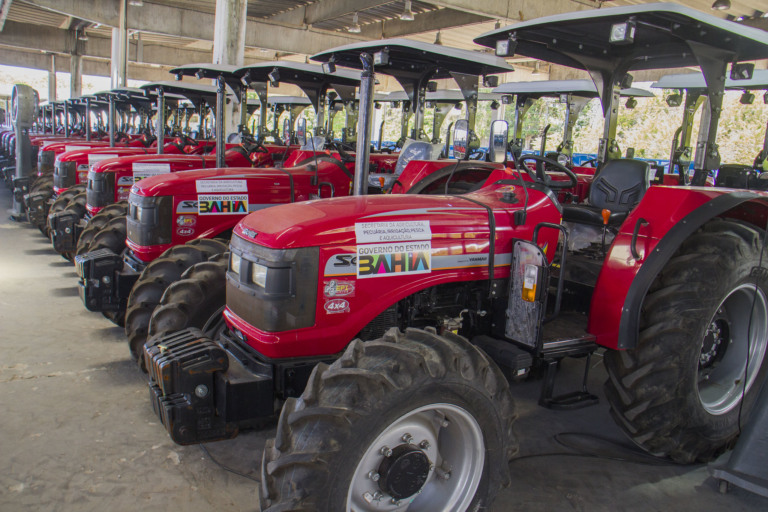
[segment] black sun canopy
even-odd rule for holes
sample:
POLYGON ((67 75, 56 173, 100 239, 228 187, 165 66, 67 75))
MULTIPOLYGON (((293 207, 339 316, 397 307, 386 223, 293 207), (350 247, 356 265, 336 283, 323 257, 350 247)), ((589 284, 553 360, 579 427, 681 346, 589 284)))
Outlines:
MULTIPOLYGON (((707 116, 700 129, 706 134, 706 145, 698 146, 694 166, 697 171, 693 184, 701 184, 705 177, 704 171, 718 168, 720 164, 719 150, 715 142, 728 64, 768 58, 768 32, 721 19, 678 4, 659 3, 594 10, 544 17, 489 32, 475 39, 475 43, 495 48, 498 55, 510 56, 517 54, 588 71, 597 86, 606 119, 604 133, 598 152, 598 160, 602 163, 619 155, 615 139, 617 122, 614 105, 619 102, 619 89, 631 85, 630 71, 694 66, 702 68, 710 99, 707 116)), ((735 65, 730 72, 740 74, 735 65)))
POLYGON ((451 72, 480 76, 509 72, 515 70, 502 59, 492 55, 403 39, 383 39, 385 40, 358 43, 342 46, 314 55, 311 59, 320 62, 333 61, 337 65, 355 69, 362 69, 360 58, 361 53, 375 54, 379 52, 387 52, 389 61, 385 63, 375 63, 376 71, 399 78, 413 78, 421 76, 426 70, 432 70, 431 79, 452 78, 451 72))
POLYGON ((657 3, 568 13, 544 17, 495 30, 479 36, 473 42, 495 49, 499 40, 512 40, 513 53, 571 67, 588 70, 598 67, 604 68, 620 62, 626 66, 625 70, 659 69, 700 65, 700 55, 707 55, 731 62, 768 58, 768 32, 721 19, 681 5, 669 3, 657 3))

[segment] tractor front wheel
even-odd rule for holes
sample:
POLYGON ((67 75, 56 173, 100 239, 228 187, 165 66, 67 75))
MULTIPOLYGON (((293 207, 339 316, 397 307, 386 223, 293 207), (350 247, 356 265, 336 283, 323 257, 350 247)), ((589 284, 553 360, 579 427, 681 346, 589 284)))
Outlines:
POLYGON ((229 261, 229 251, 213 257, 208 261, 196 264, 183 273, 180 280, 170 285, 162 296, 160 303, 153 311, 149 324, 148 339, 179 331, 191 327, 199 328, 210 338, 215 339, 216 335, 224 326, 222 312, 226 302, 226 273, 229 261))
POLYGON ((261 505, 264 512, 296 510, 373 511, 485 511, 501 487, 509 483, 508 462, 518 450, 512 427, 515 417, 514 406, 506 379, 484 353, 457 335, 437 336, 433 330, 408 329, 404 335, 393 328, 380 340, 365 342, 355 339, 333 365, 317 364, 300 399, 287 399, 278 423, 276 438, 267 442, 262 463, 261 505))
POLYGON ((213 239, 195 239, 183 245, 171 247, 146 267, 133 287, 128 298, 125 320, 125 331, 128 338, 130 354, 134 360, 138 361, 140 367, 143 371, 144 359, 140 357, 142 348, 147 339, 150 320, 153 312, 160 302, 165 291, 173 283, 181 279, 183 273, 195 264, 200 263, 226 251, 228 247, 224 242, 213 239))
POLYGON ((84 254, 90 251, 90 245, 94 238, 105 226, 112 219, 120 216, 125 217, 127 214, 128 205, 126 200, 106 206, 89 220, 79 239, 77 244, 76 255, 84 254))
POLYGON ((606 393, 614 419, 632 440, 651 454, 668 457, 680 463, 703 462, 711 460, 731 446, 740 432, 740 418, 746 418, 764 379, 766 352, 768 341, 768 254, 763 253, 764 233, 753 226, 733 221, 715 220, 707 224, 683 243, 656 279, 644 301, 637 347, 630 350, 608 352, 604 358, 609 377, 606 383, 606 393))

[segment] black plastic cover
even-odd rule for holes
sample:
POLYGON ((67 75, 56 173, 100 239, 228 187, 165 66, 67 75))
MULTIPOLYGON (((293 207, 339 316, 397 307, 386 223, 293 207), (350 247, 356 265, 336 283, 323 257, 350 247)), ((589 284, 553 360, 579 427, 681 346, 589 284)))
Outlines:
POLYGON ((131 193, 129 197, 129 209, 126 221, 127 239, 140 246, 151 246, 171 243, 172 239, 173 223, 172 205, 173 201, 172 196, 152 196, 148 197, 131 193))
POLYGON ((318 280, 319 247, 311 247, 287 250, 271 249, 249 242, 233 234, 230 247, 232 253, 241 257, 241 267, 236 273, 230 268, 227 273, 227 305, 233 312, 258 329, 270 332, 277 332, 314 326, 318 280), (261 287, 250 280, 252 264, 258 264, 268 267, 266 287, 261 287))

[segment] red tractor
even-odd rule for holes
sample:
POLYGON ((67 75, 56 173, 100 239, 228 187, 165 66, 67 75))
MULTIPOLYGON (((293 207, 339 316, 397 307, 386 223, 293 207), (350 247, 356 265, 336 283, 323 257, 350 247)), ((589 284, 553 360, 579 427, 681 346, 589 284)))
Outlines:
MULTIPOLYGON (((128 218, 120 217, 109 220, 100 231, 93 234, 87 250, 83 244, 78 266, 81 277, 81 295, 87 308, 93 311, 101 311, 121 324, 128 309, 127 333, 130 339, 140 339, 139 347, 132 351, 136 359, 145 338, 149 317, 164 289, 172 280, 164 263, 169 258, 173 259, 174 275, 179 274, 192 264, 226 250, 226 243, 208 239, 221 238, 226 242, 235 223, 249 211, 277 203, 310 199, 310 194, 321 195, 348 194, 352 163, 342 161, 341 157, 310 150, 294 150, 279 169, 264 168, 265 159, 288 147, 262 143, 263 135, 227 151, 227 159, 219 162, 198 159, 196 164, 182 157, 164 162, 146 161, 140 157, 105 162, 91 172, 89 202, 102 208, 121 189, 120 182, 124 177, 133 181, 128 218), (155 171, 153 175, 136 180, 140 170, 155 171), (182 170, 200 168, 200 161, 211 169, 178 173, 182 170), (252 168, 254 162, 263 168, 252 168)), ((282 72, 284 82, 298 85, 307 93, 322 120, 326 90, 332 87, 352 102, 358 78, 354 74, 326 75, 319 66, 288 62, 253 65, 228 75, 233 84, 249 83, 259 92, 262 108, 259 133, 264 134, 267 115, 266 82, 278 82, 276 75, 282 72)), ((177 73, 212 79, 222 71, 209 65, 189 65, 172 70, 177 73)), ((286 107, 295 114, 305 106, 292 100, 286 107)), ((390 156, 381 160, 382 167, 395 165, 396 157, 390 156)), ((278 99, 275 107, 285 110, 278 99)), ((317 134, 326 128, 320 125, 317 134)))
MULTIPOLYGON (((98 108, 108 110, 108 140, 74 140, 66 138, 43 144, 38 155, 38 178, 31 184, 25 194, 24 199, 28 219, 45 233, 49 232, 48 215, 66 209, 70 202, 74 200, 73 207, 81 216, 84 211, 85 196, 75 196, 85 193, 85 180, 89 167, 102 159, 134 154, 146 154, 154 143, 154 137, 149 137, 146 133, 129 136, 124 133, 125 123, 118 127, 118 116, 121 120, 133 112, 140 120, 140 128, 146 129, 146 121, 150 116, 151 105, 149 97, 145 95, 143 90, 124 88, 87 97, 79 101, 85 104, 84 117, 88 120, 86 130, 90 133, 90 114, 98 108)), ((184 152, 181 140, 168 145, 167 150, 173 152, 184 152)), ((196 90, 195 97, 200 96, 204 91, 196 90)), ((174 101, 185 98, 175 95, 174 101)), ((161 152, 167 148, 153 149, 161 152)))
MULTIPOLYGON (((764 259, 768 196, 762 192, 700 186, 720 164, 715 137, 728 64, 734 77, 749 76, 750 68, 741 61, 768 58, 768 34, 673 4, 656 4, 570 13, 524 22, 486 34, 475 40, 505 56, 518 54, 590 71, 600 93, 606 123, 598 154, 598 169, 586 204, 561 205, 543 175, 485 182, 479 190, 456 196, 413 197, 398 195, 339 198, 280 206, 248 215, 234 230, 226 276, 225 325, 188 329, 149 341, 145 347, 153 406, 174 440, 183 444, 230 437, 283 404, 276 437, 267 443, 262 464, 261 510, 474 510, 488 506, 499 489, 510 481, 508 461, 516 452, 513 394, 506 382, 536 365, 546 369, 541 404, 556 407, 580 406, 596 400, 586 389, 558 397, 551 395, 558 360, 570 356, 587 357, 602 346, 609 377, 605 389, 614 417, 630 438, 647 451, 682 463, 713 458, 732 444, 764 378, 768 330, 768 264, 764 259), (694 164, 693 187, 650 186, 649 163, 621 157, 615 137, 619 91, 631 82, 630 70, 700 66, 707 82, 709 102, 694 164), (569 250, 568 237, 576 225, 595 230, 588 246, 569 250)), ((332 49, 313 58, 339 65, 364 67, 362 90, 373 81, 373 67, 384 72, 403 63, 405 50, 384 41, 332 49)), ((207 277, 193 269, 176 302, 176 317, 205 311, 207 277)), ((421 48, 413 42, 412 58, 418 60, 421 48)), ((455 137, 460 150, 469 137, 455 137)), ((361 121, 368 106, 362 93, 361 121)))

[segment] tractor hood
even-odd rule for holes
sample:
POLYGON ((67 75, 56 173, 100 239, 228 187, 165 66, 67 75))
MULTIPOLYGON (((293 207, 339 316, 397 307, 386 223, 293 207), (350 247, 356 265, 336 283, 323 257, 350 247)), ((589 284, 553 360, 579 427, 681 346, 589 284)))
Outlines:
MULTIPOLYGON (((259 245, 276 249, 289 249, 312 246, 345 245, 353 246, 360 243, 383 243, 403 241, 460 237, 464 239, 487 238, 489 219, 488 207, 493 208, 496 226, 514 226, 513 213, 526 205, 526 190, 518 184, 511 184, 511 180, 504 180, 472 193, 454 196, 417 196, 409 194, 347 197, 282 205, 248 215, 235 226, 234 233, 245 240, 259 245)), ((529 183, 527 205, 528 211, 543 210, 548 222, 560 222, 561 208, 551 191, 529 183)))
POLYGON ((165 154, 160 155, 156 154, 138 154, 136 155, 125 156, 100 163, 94 167, 94 172, 115 172, 123 170, 131 170, 134 163, 144 163, 148 164, 161 163, 166 163, 182 165, 197 165, 197 168, 211 167, 215 165, 215 156, 209 156, 178 154, 173 155, 165 154))
MULTIPOLYGON (((193 196, 199 193, 241 193, 245 192, 244 180, 263 179, 263 187, 268 187, 276 179, 284 180, 286 176, 285 171, 271 168, 258 169, 257 174, 254 168, 246 167, 238 168, 215 168, 192 170, 183 172, 149 177, 140 181, 133 186, 131 192, 144 197, 157 196, 193 196)), ((257 186, 248 184, 247 189, 257 186)))

